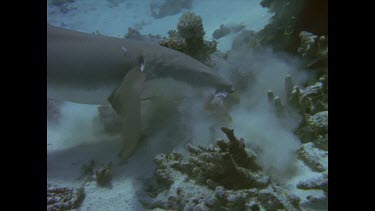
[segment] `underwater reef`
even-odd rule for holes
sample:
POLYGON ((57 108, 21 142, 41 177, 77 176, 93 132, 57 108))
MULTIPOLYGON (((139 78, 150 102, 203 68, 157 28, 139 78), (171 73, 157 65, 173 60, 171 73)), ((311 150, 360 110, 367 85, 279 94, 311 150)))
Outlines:
POLYGON ((302 62, 302 69, 314 74, 314 77, 304 85, 296 85, 293 79, 290 75, 285 78, 284 85, 285 91, 287 94, 286 99, 283 103, 277 95, 275 97, 271 89, 268 94, 269 101, 275 107, 275 111, 280 113, 285 116, 290 116, 293 111, 297 111, 303 118, 294 133, 302 142, 301 146, 297 151, 298 158, 301 160, 315 172, 319 173, 319 176, 308 181, 298 184, 297 187, 303 189, 322 189, 326 195, 318 200, 313 197, 308 198, 311 202, 327 203, 328 199, 328 86, 328 2, 324 0, 313 1, 309 0, 300 1, 288 0, 279 1, 269 0, 262 0, 261 5, 268 8, 274 15, 270 23, 262 30, 257 33, 253 32, 242 32, 233 43, 238 45, 243 42, 248 43, 249 47, 261 48, 267 46, 276 51, 286 52, 299 58, 302 62))
POLYGON ((268 93, 269 101, 274 104, 275 110, 279 115, 281 112, 283 117, 290 115, 291 111, 297 110, 303 118, 298 127, 293 133, 299 138, 302 143, 296 152, 299 160, 303 161, 305 165, 318 175, 305 181, 300 181, 297 185, 297 189, 308 190, 320 190, 323 192, 323 196, 318 197, 310 195, 305 198, 311 203, 307 206, 316 206, 320 209, 326 209, 328 205, 328 77, 326 73, 313 84, 305 88, 299 87, 294 85, 291 77, 287 76, 285 80, 285 90, 289 91, 287 96, 288 100, 284 106, 280 102, 280 98, 275 97, 271 100, 273 96, 272 91, 268 93))
MULTIPOLYGON (((320 209, 326 209, 328 205, 328 76, 326 72, 324 75, 319 74, 311 81, 309 86, 304 87, 295 85, 291 76, 289 75, 285 78, 284 87, 287 94, 287 100, 283 105, 278 96, 274 96, 271 89, 267 94, 268 100, 274 107, 276 112, 283 118, 292 115, 293 111, 297 111, 302 117, 299 125, 294 132, 301 142, 300 148, 296 151, 299 160, 303 161, 305 165, 309 167, 317 176, 300 182, 296 185, 298 189, 307 190, 321 190, 324 194, 319 197, 309 195, 306 198, 311 204, 307 206, 317 207, 320 209)), ((317 51, 313 51, 315 55, 317 51)))
MULTIPOLYGON (((326 13, 313 14, 316 9, 325 7, 326 2, 318 1, 314 2, 308 1, 262 1, 262 5, 270 8, 275 14, 271 22, 262 30, 258 32, 243 30, 238 34, 233 42, 232 50, 223 55, 218 56, 225 59, 234 53, 235 49, 245 48, 259 50, 271 47, 275 52, 284 52, 299 58, 302 62, 301 69, 312 72, 314 76, 305 84, 296 85, 291 74, 285 77, 284 84, 285 98, 275 95, 272 90, 265 94, 280 119, 291 117, 296 111, 302 118, 294 133, 302 142, 299 148, 296 152, 298 160, 302 161, 316 176, 300 180, 294 187, 302 191, 308 190, 321 191, 317 195, 306 193, 305 198, 286 189, 270 179, 256 162, 256 155, 254 151, 244 146, 244 141, 235 137, 232 130, 222 128, 229 141, 219 141, 213 146, 189 145, 185 146, 191 155, 185 156, 179 153, 159 154, 154 160, 157 166, 154 177, 147 184, 140 200, 146 208, 152 209, 156 208, 178 210, 297 210, 313 209, 326 210, 328 205, 328 31, 321 22, 327 23, 326 13), (312 27, 319 24, 321 27, 312 27)), ((181 31, 170 31, 168 39, 164 39, 164 46, 173 48, 183 52, 185 47, 181 31)), ((231 76, 231 80, 236 82, 237 90, 246 90, 254 77, 251 73, 240 75, 234 71, 231 76)), ((233 30, 228 26, 222 25, 213 35, 214 39, 228 35, 233 30)), ((201 36, 201 30, 197 30, 196 34, 201 36)), ((196 24, 196 29, 201 29, 200 24, 196 24)))
POLYGON ((81 166, 81 175, 79 179, 84 181, 84 183, 88 182, 95 181, 98 186, 105 187, 111 187, 112 174, 112 162, 105 164, 102 163, 99 167, 97 164, 94 160, 91 160, 91 161, 81 166))
MULTIPOLYGON (((238 49, 249 49, 260 52, 270 48, 273 52, 284 53, 301 61, 298 71, 312 73, 308 80, 300 85, 294 75, 286 75, 284 79, 284 90, 269 90, 263 93, 279 120, 291 119, 296 116, 301 117, 292 132, 301 141, 293 152, 301 164, 311 172, 301 178, 291 187, 273 179, 259 162, 259 156, 262 151, 247 143, 252 141, 236 137, 234 130, 222 126, 221 131, 226 135, 226 139, 218 140, 215 144, 205 145, 186 145, 187 154, 172 152, 159 154, 153 158, 156 168, 152 176, 144 175, 149 178, 138 195, 140 201, 146 209, 183 210, 328 210, 328 52, 327 1, 323 0, 262 0, 260 4, 274 14, 268 25, 258 32, 246 30, 243 25, 229 25, 223 24, 211 35, 216 40, 233 33, 237 33, 230 51, 224 53, 217 51, 217 42, 204 40, 205 32, 201 16, 192 12, 186 12, 180 16, 175 30, 168 31, 168 38, 150 34, 142 35, 137 27, 129 28, 125 38, 158 43, 163 46, 185 53, 217 70, 221 64, 215 60, 236 61, 237 54, 246 54, 250 51, 239 51, 238 49), (285 92, 285 96, 279 92, 285 92)), ((83 189, 76 188, 76 192, 71 189, 59 187, 47 184, 47 210, 56 210, 75 209, 83 199, 84 195, 83 189)), ((90 182, 95 183, 99 187, 111 187, 112 173, 112 163, 107 163, 97 166, 95 161, 91 161, 81 167, 81 178, 85 183, 90 182)), ((94 121, 106 134, 114 135, 119 134, 123 126, 121 121, 111 107, 103 105, 98 107, 98 113, 94 121)), ((159 19, 191 8, 192 0, 151 1, 150 8, 152 16, 159 19)), ((235 84, 235 89, 241 94, 249 90, 257 78, 247 65, 248 71, 240 71, 237 64, 229 64, 230 70, 226 76, 235 84)), ((59 102, 47 100, 47 118, 54 121, 60 118, 59 102)), ((214 104, 216 99, 212 96, 206 106, 208 111, 216 111, 222 104, 214 104)), ((56 7, 61 7, 63 11, 68 12, 70 1, 54 1, 56 7)), ((114 1, 106 0, 115 6, 123 1, 114 1)), ((230 117, 230 108, 224 112, 230 117)), ((98 31, 94 33, 100 35, 98 31)))
POLYGON ((78 188, 76 189, 64 187, 54 184, 48 184, 47 182, 47 211, 56 211, 69 210, 73 209, 78 208, 82 201, 84 200, 85 196, 84 188, 78 188))
MULTIPOLYGON (((302 128, 303 126, 309 127, 310 134, 306 136, 308 136, 315 140, 316 136, 314 136, 312 131, 316 130, 319 132, 328 132, 328 76, 329 75, 325 74, 317 79, 318 80, 313 79, 310 86, 304 87, 300 85, 295 85, 291 76, 287 75, 284 82, 284 88, 286 92, 286 99, 284 104, 282 104, 280 97, 274 95, 273 90, 269 90, 267 94, 268 101, 276 108, 277 112, 281 112, 285 113, 289 111, 297 111, 302 116, 304 120, 301 124, 302 128)), ((303 138, 303 140, 307 138, 303 138)))
POLYGON ((57 211, 78 209, 81 205, 85 197, 85 185, 91 182, 95 182, 98 187, 103 187, 112 188, 112 162, 105 164, 98 165, 94 160, 92 160, 81 166, 81 176, 77 179, 80 183, 79 187, 74 188, 72 187, 64 187, 55 183, 47 181, 47 211, 57 211))
POLYGON ((328 1, 324 0, 262 0, 260 4, 264 7, 268 8, 270 12, 274 13, 271 21, 264 29, 259 32, 258 37, 261 43, 272 46, 274 49, 294 53, 299 46, 298 38, 301 31, 307 31, 320 36, 324 35, 328 35, 328 1))
MULTIPOLYGON (((215 41, 206 41, 202 39, 205 34, 201 17, 191 12, 184 13, 180 18, 177 25, 177 30, 170 30, 166 39, 151 35, 142 35, 134 29, 129 29, 127 38, 146 40, 152 38, 161 45, 187 54, 211 66, 220 65, 215 63, 211 58, 218 57, 225 60, 236 56, 237 49, 253 49, 257 51, 269 48, 276 52, 284 52, 297 58, 301 61, 300 70, 313 73, 313 77, 303 84, 296 84, 294 76, 286 75, 284 83, 285 98, 274 94, 280 90, 269 90, 265 95, 274 111, 280 119, 292 118, 296 111, 302 118, 293 133, 302 141, 296 152, 297 158, 301 161, 315 174, 312 178, 299 180, 294 187, 302 191, 313 190, 323 194, 310 194, 306 192, 307 196, 297 194, 274 181, 263 171, 261 166, 256 162, 257 158, 255 151, 245 146, 243 139, 238 139, 230 129, 222 128, 229 141, 220 140, 214 145, 205 146, 201 145, 196 146, 188 144, 186 148, 190 155, 184 156, 180 153, 160 154, 153 159, 156 165, 155 175, 149 180, 140 196, 140 200, 146 209, 156 208, 178 210, 297 210, 314 209, 323 210, 327 209, 328 199, 328 31, 325 24, 327 20, 324 13, 310 14, 327 2, 317 1, 313 3, 309 1, 261 1, 261 4, 275 14, 270 23, 262 30, 258 32, 246 30, 240 25, 222 25, 213 34, 214 39, 218 39, 232 32, 239 32, 232 43, 232 50, 226 53, 217 52, 215 41), (307 16, 316 17, 308 21, 307 16)), ((250 87, 255 78, 251 71, 238 72, 233 66, 228 77, 234 82, 238 91, 244 91, 250 87)))
POLYGON ((259 210, 261 209, 272 210, 282 209, 287 210, 299 210, 299 197, 289 192, 271 181, 270 177, 264 174, 261 167, 256 162, 256 155, 254 151, 245 147, 244 140, 236 137, 233 130, 224 127, 220 129, 226 134, 228 141, 220 140, 213 146, 197 146, 187 145, 187 149, 191 155, 184 157, 181 153, 160 154, 153 159, 157 166, 154 176, 145 187, 145 191, 140 199, 147 209, 152 209, 157 208, 177 210, 259 210))
POLYGON ((257 32, 249 30, 243 30, 238 34, 233 42, 233 49, 239 48, 245 46, 249 48, 271 48, 277 52, 285 52, 294 55, 298 55, 304 62, 304 67, 313 71, 318 72, 318 77, 328 73, 328 1, 324 0, 264 0, 259 3, 270 11, 273 15, 270 22, 261 30, 257 32))
POLYGON ((303 144, 312 143, 315 147, 328 152, 328 75, 324 74, 313 84, 304 88, 294 85, 292 78, 288 75, 285 80, 285 90, 289 91, 287 95, 287 101, 284 105, 275 102, 277 97, 277 96, 273 98, 273 102, 272 101, 273 94, 271 90, 269 91, 268 96, 270 103, 271 101, 280 113, 281 110, 284 114, 290 111, 298 111, 303 118, 298 127, 294 132, 299 138, 303 144))
POLYGON ((166 47, 176 50, 191 56, 196 59, 202 62, 207 64, 207 60, 209 60, 210 55, 216 51, 217 44, 216 41, 207 41, 203 38, 205 34, 201 16, 197 15, 192 12, 186 12, 180 16, 177 26, 177 30, 172 30, 168 32, 169 37, 165 38, 161 41, 160 45, 166 47))
MULTIPOLYGON (((173 49, 188 55, 198 60, 207 65, 211 66, 210 56, 217 51, 217 43, 214 39, 213 41, 204 40, 205 31, 203 25, 201 16, 198 15, 192 12, 186 12, 181 15, 177 24, 177 30, 168 30, 168 37, 162 37, 159 35, 148 34, 146 35, 142 34, 135 28, 129 27, 127 33, 123 36, 128 39, 140 40, 148 42, 152 42, 157 43, 162 46, 173 49)), ((232 27, 236 28, 235 26, 232 27)))

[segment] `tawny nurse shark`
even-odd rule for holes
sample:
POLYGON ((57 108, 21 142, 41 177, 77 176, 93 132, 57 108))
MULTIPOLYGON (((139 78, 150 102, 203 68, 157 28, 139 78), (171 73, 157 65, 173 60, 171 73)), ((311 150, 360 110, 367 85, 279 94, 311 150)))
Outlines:
POLYGON ((64 29, 47 24, 47 96, 53 99, 78 103, 99 105, 109 103, 123 121, 123 129, 121 135, 124 142, 123 147, 118 156, 124 160, 131 156, 136 147, 141 135, 141 109, 140 97, 145 80, 157 78, 170 78, 187 83, 194 86, 205 86, 212 87, 221 92, 232 92, 232 86, 230 82, 216 73, 213 69, 187 55, 154 43, 96 35, 64 29))

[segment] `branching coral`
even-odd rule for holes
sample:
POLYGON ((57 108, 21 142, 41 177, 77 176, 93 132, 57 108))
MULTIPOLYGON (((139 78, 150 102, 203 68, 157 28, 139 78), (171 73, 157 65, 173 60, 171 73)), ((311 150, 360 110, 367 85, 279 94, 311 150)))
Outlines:
POLYGON ((297 51, 302 56, 305 61, 307 69, 308 68, 313 69, 325 73, 329 70, 327 69, 328 63, 328 37, 326 36, 321 36, 319 37, 310 32, 304 31, 302 31, 299 36, 301 40, 300 45, 297 51))
POLYGON ((253 46, 265 46, 270 47, 277 51, 284 51, 292 54, 296 54, 297 50, 300 46, 299 38, 301 31, 308 31, 320 36, 328 36, 328 2, 325 0, 262 0, 260 3, 261 6, 269 8, 269 12, 273 14, 271 22, 253 36, 254 35, 248 34, 246 35, 257 43, 253 46))
POLYGON ((205 62, 209 59, 210 54, 216 51, 216 47, 217 45, 216 41, 205 41, 203 38, 205 34, 201 17, 192 12, 185 12, 179 19, 177 26, 177 31, 173 31, 173 30, 169 32, 169 37, 162 40, 161 45, 167 47, 174 49, 189 55, 198 60, 205 62))
POLYGON ((305 57, 313 54, 314 48, 316 47, 315 44, 317 40, 318 37, 310 32, 302 31, 299 35, 301 39, 301 43, 300 46, 297 51, 303 56, 301 57, 305 57))
MULTIPOLYGON (((203 42, 203 36, 205 35, 205 31, 204 30, 201 16, 199 16, 192 12, 187 12, 180 16, 177 26, 178 33, 189 43, 190 42, 203 42), (194 39, 198 39, 199 40, 194 40, 194 39)), ((199 43, 202 44, 204 43, 199 43)))
MULTIPOLYGON (((287 99, 285 107, 286 115, 292 114, 292 112, 287 112, 297 110, 303 118, 299 126, 294 132, 303 143, 296 152, 299 159, 313 171, 319 175, 319 176, 298 183, 297 188, 307 191, 315 189, 322 190, 323 194, 319 192, 315 192, 308 196, 305 201, 301 206, 315 206, 323 209, 327 207, 328 183, 328 99, 328 88, 327 84, 328 80, 327 75, 323 75, 313 84, 305 88, 304 89, 294 84, 292 77, 289 75, 285 77, 284 86, 287 99)), ((276 108, 275 101, 276 98, 271 90, 267 94, 268 101, 276 108)), ((268 207, 269 210, 280 209, 277 207, 268 207)))
MULTIPOLYGON (((223 127, 222 130, 229 138, 230 142, 226 142, 223 140, 218 141, 217 144, 218 148, 198 146, 198 148, 188 145, 187 148, 192 155, 189 159, 180 162, 173 165, 173 167, 178 169, 200 183, 212 186, 212 184, 219 184, 227 188, 233 189, 237 189, 255 187, 265 187, 269 182, 269 178, 264 176, 259 172, 260 168, 255 162, 255 153, 249 150, 246 152, 244 142, 242 139, 239 140, 234 136, 233 131, 223 127)), ((156 159, 157 163, 162 163, 159 156, 156 159)))
POLYGON ((99 186, 103 186, 110 185, 112 177, 112 164, 111 162, 106 165, 104 165, 101 167, 95 170, 94 175, 93 177, 96 182, 99 186))
POLYGON ((328 82, 327 75, 324 75, 314 84, 305 88, 306 89, 296 88, 298 91, 300 96, 298 100, 298 105, 301 111, 308 114, 314 114, 318 112, 323 111, 328 109, 328 82))
POLYGON ((180 36, 185 40, 187 48, 187 53, 191 55, 195 55, 200 53, 198 52, 201 51, 204 46, 203 37, 205 35, 205 31, 204 30, 201 16, 199 16, 192 12, 186 12, 180 17, 177 25, 177 29, 180 36))
POLYGON ((284 117, 286 114, 287 109, 286 109, 285 105, 282 104, 281 99, 279 96, 274 96, 274 94, 272 90, 268 90, 267 94, 267 98, 269 103, 274 111, 278 117, 284 117))
MULTIPOLYGON (((316 83, 309 86, 304 89, 295 85, 291 77, 287 76, 285 79, 285 89, 287 96, 286 110, 297 110, 302 115, 303 119, 299 126, 294 132, 304 144, 303 143, 296 152, 299 159, 303 161, 312 171, 317 172, 321 175, 305 181, 300 181, 296 187, 300 189, 307 190, 319 189, 322 190, 324 194, 319 194, 315 193, 305 198, 309 201, 305 202, 303 206, 317 206, 323 208, 327 208, 328 194, 328 109, 328 88, 327 84, 328 80, 327 75, 323 75, 316 83)), ((270 102, 272 103, 273 92, 268 92, 267 96, 270 102)))
MULTIPOLYGON (((308 142, 314 142, 316 146, 317 147, 326 150, 328 150, 328 112, 327 110, 323 110, 314 114, 315 115, 305 114, 305 116, 304 121, 295 132, 303 142, 307 143, 308 142)), ((306 98, 310 100, 308 101, 309 105, 313 105, 314 107, 314 102, 319 105, 323 106, 321 101, 314 101, 310 98, 306 98)))
POLYGON ((238 139, 234 134, 233 130, 226 128, 222 128, 229 141, 219 140, 216 145, 202 146, 197 146, 187 145, 187 149, 191 156, 185 157, 178 153, 172 153, 168 155, 162 154, 157 155, 154 160, 157 166, 154 180, 150 180, 150 184, 146 185, 145 192, 142 196, 141 201, 147 208, 158 208, 180 210, 244 210, 249 209, 256 210, 265 209, 270 210, 274 209, 299 210, 299 198, 282 188, 272 184, 269 177, 264 175, 260 167, 256 163, 256 154, 251 150, 246 148, 243 139, 238 139))
MULTIPOLYGON (((286 95, 286 101, 285 106, 282 105, 281 100, 278 96, 274 96, 272 89, 268 91, 267 96, 269 103, 273 105, 278 113, 279 114, 289 110, 289 111, 294 110, 298 111, 305 118, 304 122, 308 121, 310 115, 314 115, 320 112, 327 111, 328 109, 328 80, 327 75, 324 75, 317 80, 317 82, 305 88, 295 85, 291 76, 287 75, 284 82, 284 87, 286 95)), ((305 123, 300 126, 303 127, 305 123)), ((309 122, 314 121, 313 119, 309 122)))
POLYGON ((179 36, 178 32, 174 30, 170 30, 168 33, 168 38, 164 38, 161 42, 161 44, 162 46, 170 48, 181 52, 186 53, 186 44, 185 40, 181 37, 179 36))
POLYGON ((177 26, 177 30, 170 30, 168 33, 168 37, 162 37, 159 35, 151 35, 153 34, 144 35, 140 34, 135 28, 128 28, 128 32, 124 37, 128 39, 132 39, 158 43, 162 46, 173 49, 191 56, 196 59, 210 66, 209 61, 210 55, 216 52, 217 42, 215 41, 209 41, 202 39, 205 33, 203 27, 202 18, 199 16, 191 12, 188 12, 183 14, 180 18, 177 26))
POLYGON ((96 167, 96 163, 92 160, 87 164, 82 165, 81 170, 81 175, 80 179, 84 179, 86 181, 84 182, 95 180, 98 185, 101 186, 109 186, 111 185, 112 173, 112 161, 107 164, 100 167, 96 167))
POLYGON ((285 88, 287 100, 286 105, 282 105, 279 97, 275 97, 271 89, 267 94, 268 101, 273 107, 277 113, 278 116, 284 116, 289 114, 289 111, 298 111, 303 118, 299 126, 295 131, 295 133, 303 143, 313 142, 316 145, 314 146, 324 150, 328 150, 328 80, 327 75, 323 75, 316 83, 303 89, 295 85, 291 76, 289 74, 285 79, 285 88))

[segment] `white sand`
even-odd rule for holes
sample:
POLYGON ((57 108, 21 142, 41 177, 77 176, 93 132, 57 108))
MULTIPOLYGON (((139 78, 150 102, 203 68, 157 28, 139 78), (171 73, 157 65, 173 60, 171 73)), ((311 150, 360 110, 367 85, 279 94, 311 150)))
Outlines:
MULTIPOLYGON (((116 7, 109 7, 110 4, 104 0, 77 0, 71 5, 76 8, 65 14, 61 14, 57 8, 52 6, 48 6, 48 22, 54 25, 72 29, 91 33, 97 31, 103 34, 118 37, 122 37, 126 34, 129 27, 133 27, 137 25, 142 25, 141 34, 147 34, 151 33, 166 36, 168 31, 176 28, 178 20, 184 10, 176 15, 168 16, 158 19, 154 19, 150 14, 150 0, 144 0, 140 1, 134 0, 128 0, 116 7)), ((194 1, 192 11, 201 16, 203 21, 205 32, 206 32, 205 39, 212 40, 212 33, 222 24, 244 24, 247 29, 258 31, 263 28, 271 16, 266 9, 261 7, 258 0, 240 0, 230 1, 229 5, 227 0, 198 0, 194 1)), ((218 48, 223 51, 229 50, 232 37, 225 37, 218 40, 219 42, 218 48)))

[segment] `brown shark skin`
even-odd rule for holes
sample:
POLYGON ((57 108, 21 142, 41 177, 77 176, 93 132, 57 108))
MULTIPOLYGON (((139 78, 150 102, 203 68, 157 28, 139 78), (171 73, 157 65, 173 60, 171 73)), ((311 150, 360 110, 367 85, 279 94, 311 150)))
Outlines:
POLYGON ((108 95, 106 96, 89 97, 92 99, 85 99, 85 96, 76 97, 73 99, 65 99, 68 101, 91 104, 101 104, 107 99, 115 88, 119 87, 123 79, 129 70, 135 66, 139 65, 139 58, 143 56, 145 65, 144 70, 147 78, 171 77, 176 80, 185 82, 195 86, 200 86, 211 87, 222 90, 230 90, 231 86, 230 82, 220 76, 212 69, 189 56, 174 50, 160 46, 158 44, 132 40, 102 36, 69 30, 47 25, 47 79, 48 87, 62 89, 66 88, 83 90, 88 92, 93 90, 106 89, 101 95, 108 95))
POLYGON ((230 91, 232 86, 229 81, 219 76, 215 71, 194 59, 177 51, 160 46, 156 44, 139 41, 102 36, 63 29, 49 25, 47 25, 47 94, 49 98, 87 104, 103 104, 110 103, 117 113, 122 118, 124 126, 121 136, 124 144, 119 154, 120 159, 125 162, 135 151, 141 136, 141 110, 140 95, 146 78, 171 78, 196 86, 212 87, 221 90, 230 91))

